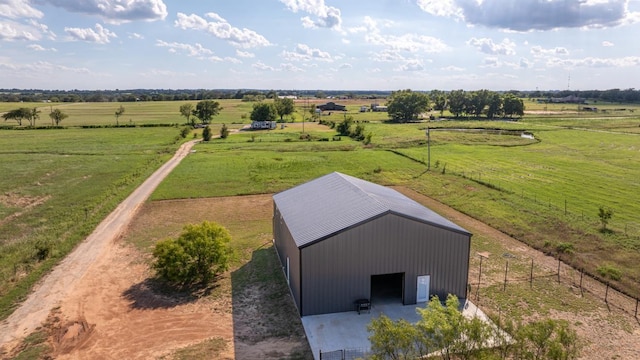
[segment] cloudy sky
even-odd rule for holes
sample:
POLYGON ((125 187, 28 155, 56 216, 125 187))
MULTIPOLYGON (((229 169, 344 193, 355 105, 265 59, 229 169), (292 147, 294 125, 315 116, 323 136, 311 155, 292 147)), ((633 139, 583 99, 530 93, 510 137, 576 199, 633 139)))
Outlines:
POLYGON ((638 88, 640 76, 640 0, 217 0, 0 0, 0 88, 72 89, 209 88, 392 90, 407 88, 419 90, 442 89, 540 90, 638 88))

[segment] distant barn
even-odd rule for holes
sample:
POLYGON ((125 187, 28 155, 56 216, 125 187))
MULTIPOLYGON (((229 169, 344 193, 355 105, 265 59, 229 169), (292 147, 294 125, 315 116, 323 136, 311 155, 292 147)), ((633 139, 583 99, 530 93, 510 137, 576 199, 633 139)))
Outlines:
POLYGON ((378 302, 395 301, 406 305, 429 301, 429 296, 438 295, 442 300, 449 294, 454 294, 460 298, 466 298, 471 233, 427 208, 392 189, 340 173, 334 172, 277 194, 273 196, 274 206, 273 229, 275 246, 299 313, 303 316, 327 313, 353 311, 358 300, 370 301, 373 307, 378 302))
POLYGON ((333 102, 328 102, 325 104, 317 105, 317 108, 321 110, 322 111, 345 111, 347 110, 345 105, 340 105, 333 102))

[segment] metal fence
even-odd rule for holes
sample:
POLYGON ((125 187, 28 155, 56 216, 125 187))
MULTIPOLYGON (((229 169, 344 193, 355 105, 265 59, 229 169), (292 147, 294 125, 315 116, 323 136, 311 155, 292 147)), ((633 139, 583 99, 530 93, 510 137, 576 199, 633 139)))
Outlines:
POLYGON ((321 349, 319 352, 320 360, 349 360, 366 359, 370 352, 364 349, 342 349, 338 350, 323 352, 321 349))

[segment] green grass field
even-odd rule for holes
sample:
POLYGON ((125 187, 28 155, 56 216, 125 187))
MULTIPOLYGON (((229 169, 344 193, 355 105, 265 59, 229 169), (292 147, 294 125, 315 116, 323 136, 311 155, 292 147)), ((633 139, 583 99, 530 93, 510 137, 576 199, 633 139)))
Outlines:
MULTIPOLYGON (((306 121, 304 132, 309 139, 301 137, 303 103, 298 103, 299 111, 285 127, 269 131, 246 131, 199 145, 160 186, 152 196, 152 200, 225 196, 278 192, 333 171, 338 171, 386 185, 404 185, 446 203, 534 246, 552 252, 558 242, 571 242, 576 246, 571 261, 593 273, 598 266, 610 264, 622 270, 623 279, 616 283, 636 296, 640 279, 640 235, 638 181, 640 177, 640 117, 630 110, 614 116, 565 110, 565 114, 529 115, 519 121, 448 120, 406 124, 386 124, 384 113, 359 113, 359 105, 369 105, 367 100, 348 103, 348 114, 361 121, 373 136, 369 146, 336 135, 333 129, 306 121), (601 232, 597 211, 599 206, 609 207, 615 211, 607 232, 601 232), (431 171, 426 172, 427 156, 426 126, 430 127, 431 171), (523 138, 508 131, 531 132, 536 139, 523 138), (478 128, 506 130, 502 132, 469 130, 478 128)), ((79 129, 84 125, 112 125, 118 103, 82 103, 78 104, 52 104, 71 115, 61 123, 67 129, 51 130, 0 130, 0 153, 4 175, 0 181, 0 318, 6 317, 15 301, 26 294, 31 284, 94 228, 101 219, 177 148, 179 128, 173 127, 94 129, 79 129), (37 261, 38 250, 50 250, 43 261, 37 261)), ((124 103, 125 112, 118 122, 140 125, 184 123, 177 110, 183 102, 151 102, 147 103, 124 103)), ((234 130, 248 124, 252 103, 230 100, 221 102, 223 109, 213 120, 213 132, 217 133, 223 122, 234 130)), ((322 118, 340 122, 346 114, 337 111, 322 118)), ((3 104, 0 111, 11 109, 26 104, 3 104)), ((38 124, 49 124, 48 116, 42 114, 38 124)), ((560 103, 549 107, 562 111, 560 103)), ((48 114, 49 103, 40 110, 48 114)))

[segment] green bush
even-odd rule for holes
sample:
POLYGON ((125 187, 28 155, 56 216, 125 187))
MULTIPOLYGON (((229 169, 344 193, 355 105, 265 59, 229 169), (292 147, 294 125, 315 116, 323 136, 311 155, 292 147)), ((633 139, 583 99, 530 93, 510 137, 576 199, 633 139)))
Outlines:
POLYGON ((206 221, 198 225, 194 224, 185 225, 181 234, 177 239, 167 239, 158 243, 153 252, 154 261, 153 265, 158 277, 174 285, 185 286, 196 284, 201 284, 205 285, 218 274, 228 269, 230 235, 225 228, 215 223, 206 221))

